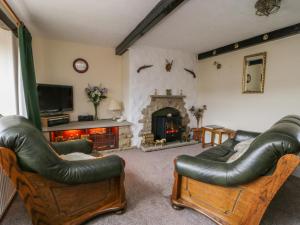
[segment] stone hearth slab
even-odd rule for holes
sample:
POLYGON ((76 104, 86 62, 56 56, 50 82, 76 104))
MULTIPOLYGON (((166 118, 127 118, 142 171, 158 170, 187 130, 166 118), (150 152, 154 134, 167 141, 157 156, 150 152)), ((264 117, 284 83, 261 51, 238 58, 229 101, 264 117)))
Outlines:
POLYGON ((199 142, 197 141, 191 141, 189 142, 176 142, 168 143, 165 145, 161 146, 161 145, 145 147, 146 146, 141 146, 140 149, 145 152, 148 152, 161 150, 171 148, 181 147, 191 145, 199 144, 199 142))

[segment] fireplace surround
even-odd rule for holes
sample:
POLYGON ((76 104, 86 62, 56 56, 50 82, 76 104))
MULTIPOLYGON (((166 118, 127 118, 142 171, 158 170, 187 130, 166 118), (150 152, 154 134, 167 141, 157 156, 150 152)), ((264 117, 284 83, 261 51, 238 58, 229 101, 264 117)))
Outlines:
POLYGON ((151 100, 149 105, 145 107, 142 111, 142 118, 139 122, 143 127, 139 134, 140 138, 145 134, 154 133, 155 139, 159 139, 166 138, 167 141, 181 140, 182 133, 188 130, 188 123, 190 122, 187 110, 185 107, 185 103, 184 98, 187 96, 181 95, 151 95, 151 100))

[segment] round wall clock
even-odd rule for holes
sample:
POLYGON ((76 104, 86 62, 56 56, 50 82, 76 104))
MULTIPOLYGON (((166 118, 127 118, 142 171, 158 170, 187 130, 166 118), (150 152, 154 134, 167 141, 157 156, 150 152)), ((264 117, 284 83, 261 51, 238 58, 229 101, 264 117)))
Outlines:
POLYGON ((86 60, 81 58, 78 58, 74 60, 73 65, 74 70, 78 72, 79 73, 84 73, 88 70, 89 66, 87 61, 86 60))

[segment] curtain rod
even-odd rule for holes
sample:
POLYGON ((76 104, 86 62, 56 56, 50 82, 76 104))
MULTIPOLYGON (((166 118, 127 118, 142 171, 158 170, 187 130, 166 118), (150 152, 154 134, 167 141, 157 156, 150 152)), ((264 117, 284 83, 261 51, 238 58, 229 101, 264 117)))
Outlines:
POLYGON ((5 9, 12 18, 16 24, 16 26, 19 26, 21 24, 21 20, 19 18, 15 13, 8 3, 7 2, 6 0, 1 0, 1 2, 5 9))

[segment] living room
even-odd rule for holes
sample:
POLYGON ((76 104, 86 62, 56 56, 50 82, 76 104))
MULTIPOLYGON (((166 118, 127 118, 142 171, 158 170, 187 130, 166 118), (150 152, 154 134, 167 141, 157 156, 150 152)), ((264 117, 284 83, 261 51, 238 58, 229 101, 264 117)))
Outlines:
POLYGON ((299 224, 300 218, 298 214, 300 194, 299 144, 300 120, 298 100, 299 95, 300 29, 299 21, 300 1, 290 0, 212 1, 153 0, 149 1, 92 1, 88 3, 81 1, 29 1, 1 0, 0 56, 1 74, 8 74, 0 77, 1 104, 0 133, 0 206, 1 224, 118 224, 299 224))

